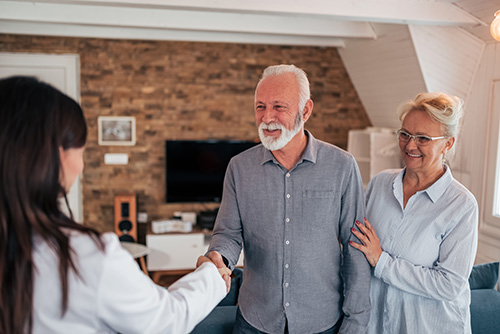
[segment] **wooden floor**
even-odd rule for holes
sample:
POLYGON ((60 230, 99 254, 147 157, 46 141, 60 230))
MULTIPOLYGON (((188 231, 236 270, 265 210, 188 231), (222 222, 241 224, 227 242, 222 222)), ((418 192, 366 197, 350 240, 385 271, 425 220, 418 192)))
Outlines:
POLYGON ((174 271, 159 271, 149 272, 149 275, 156 284, 167 287, 185 275, 193 271, 191 270, 178 270, 174 271))

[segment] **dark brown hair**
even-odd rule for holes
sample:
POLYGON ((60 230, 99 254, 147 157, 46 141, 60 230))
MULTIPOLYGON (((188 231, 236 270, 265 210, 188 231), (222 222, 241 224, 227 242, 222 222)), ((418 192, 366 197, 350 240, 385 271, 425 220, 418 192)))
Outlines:
POLYGON ((100 249, 105 249, 98 232, 75 222, 71 213, 69 217, 61 211, 59 199, 64 198, 67 204, 66 192, 60 182, 61 167, 58 149, 79 148, 85 145, 87 134, 87 128, 82 110, 76 102, 53 87, 34 78, 18 76, 0 80, 0 334, 31 333, 33 324, 33 279, 36 268, 32 258, 33 236, 38 235, 53 248, 59 258, 59 274, 62 292, 62 316, 66 311, 68 303, 68 273, 70 269, 79 274, 73 260, 67 230, 76 230, 91 236, 100 249))

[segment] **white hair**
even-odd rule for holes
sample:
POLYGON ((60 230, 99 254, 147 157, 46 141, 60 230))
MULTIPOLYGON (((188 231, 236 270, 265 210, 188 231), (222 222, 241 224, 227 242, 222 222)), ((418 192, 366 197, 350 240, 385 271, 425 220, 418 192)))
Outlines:
POLYGON ((264 70, 262 75, 256 87, 256 90, 264 79, 271 76, 277 76, 290 73, 294 74, 298 84, 299 88, 299 111, 302 112, 304 108, 306 103, 310 98, 310 85, 308 80, 307 75, 303 70, 299 68, 294 65, 273 65, 268 67, 264 70))

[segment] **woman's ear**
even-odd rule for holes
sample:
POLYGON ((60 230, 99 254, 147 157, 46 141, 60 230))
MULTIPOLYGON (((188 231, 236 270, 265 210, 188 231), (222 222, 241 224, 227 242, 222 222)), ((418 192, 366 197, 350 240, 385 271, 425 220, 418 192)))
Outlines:
POLYGON ((455 142, 455 138, 454 137, 450 137, 449 139, 448 137, 446 144, 445 143, 445 148, 443 150, 443 154, 445 154, 452 149, 453 146, 455 142))
POLYGON ((62 146, 59 146, 59 159, 62 166, 65 163, 67 155, 65 150, 64 150, 62 146))
POLYGON ((64 188, 64 170, 66 163, 67 158, 66 160, 67 155, 62 146, 60 146, 59 149, 59 157, 60 165, 59 178, 59 182, 64 188))

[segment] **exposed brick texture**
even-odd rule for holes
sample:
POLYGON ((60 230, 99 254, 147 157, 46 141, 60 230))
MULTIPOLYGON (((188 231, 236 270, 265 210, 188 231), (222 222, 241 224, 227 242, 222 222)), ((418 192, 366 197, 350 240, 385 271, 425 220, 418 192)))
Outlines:
POLYGON ((253 111, 253 97, 255 86, 263 69, 271 64, 292 63, 304 69, 310 77, 314 111, 306 126, 317 138, 347 148, 347 130, 369 126, 370 122, 335 48, 185 42, 147 41, 8 35, 0 35, 0 51, 61 54, 71 53, 80 55, 81 73, 81 102, 89 125, 89 134, 85 158, 86 165, 82 177, 83 187, 84 223, 105 232, 113 230, 113 204, 115 194, 134 192, 138 197, 138 210, 147 212, 150 219, 169 218, 176 210, 195 211, 215 208, 216 204, 165 204, 165 169, 164 140, 169 139, 203 139, 207 138, 252 140, 258 138, 253 111), (136 118, 137 142, 135 146, 98 146, 97 116, 132 116, 136 118), (130 163, 125 166, 104 165, 104 153, 128 153, 130 163))

